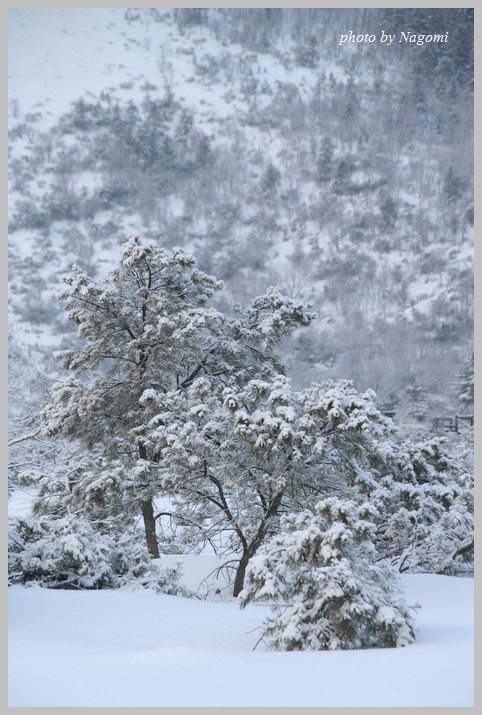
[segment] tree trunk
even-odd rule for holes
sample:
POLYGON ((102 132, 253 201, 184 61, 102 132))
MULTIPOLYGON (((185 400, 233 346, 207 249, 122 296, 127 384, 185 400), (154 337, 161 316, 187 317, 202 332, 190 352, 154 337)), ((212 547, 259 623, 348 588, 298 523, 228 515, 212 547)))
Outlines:
POLYGON ((144 523, 147 546, 151 558, 159 558, 160 556, 157 540, 156 531, 156 526, 153 508, 152 501, 150 499, 142 503, 142 511, 144 523))
POLYGON ((261 523, 255 536, 249 544, 245 540, 245 545, 235 577, 233 591, 233 596, 237 597, 243 588, 244 584, 246 570, 249 560, 254 556, 266 535, 269 521, 277 512, 283 497, 283 491, 279 491, 271 502, 261 523))
POLYGON ((240 560, 236 573, 234 583, 233 592, 233 596, 237 597, 243 588, 246 570, 250 557, 249 551, 244 551, 240 560))
MULTIPOLYGON (((160 556, 157 540, 156 531, 156 526, 153 508, 152 499, 148 499, 142 503, 142 510, 147 546, 151 558, 159 558, 160 556)), ((147 460, 147 451, 144 444, 139 444, 139 458, 143 460, 147 460)))

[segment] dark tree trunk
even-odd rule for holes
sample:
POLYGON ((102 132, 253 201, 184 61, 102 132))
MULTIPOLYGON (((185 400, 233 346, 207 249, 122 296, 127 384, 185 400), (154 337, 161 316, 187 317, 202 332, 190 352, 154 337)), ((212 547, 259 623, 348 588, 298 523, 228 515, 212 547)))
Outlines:
POLYGON ((237 597, 243 588, 246 570, 250 557, 249 552, 245 551, 242 555, 235 577, 233 589, 233 596, 237 597))
POLYGON ((142 503, 142 511, 144 523, 145 533, 148 551, 152 558, 159 558, 160 556, 157 540, 156 531, 156 526, 152 502, 150 499, 142 503))
POLYGON ((249 560, 254 556, 265 537, 267 532, 269 520, 277 513, 283 497, 283 492, 279 491, 275 496, 270 503, 268 508, 255 536, 249 544, 245 540, 242 554, 235 577, 233 591, 233 596, 237 597, 243 588, 244 584, 246 570, 249 560))
MULTIPOLYGON (((156 531, 156 525, 153 508, 152 499, 148 499, 142 503, 142 512, 144 524, 147 547, 151 558, 159 558, 160 556, 157 540, 156 531)), ((143 460, 147 460, 147 451, 144 445, 140 443, 139 448, 139 458, 143 460)))

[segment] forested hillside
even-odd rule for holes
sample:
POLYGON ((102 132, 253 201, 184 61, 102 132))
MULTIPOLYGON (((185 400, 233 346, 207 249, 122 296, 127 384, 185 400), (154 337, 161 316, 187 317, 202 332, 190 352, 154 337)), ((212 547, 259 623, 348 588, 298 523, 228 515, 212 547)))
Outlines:
MULTIPOLYGON (((385 408, 435 416, 473 411, 460 403, 460 376, 472 357, 472 56, 466 38, 472 23, 471 11, 422 11, 368 10, 137 10, 106 10, 95 17, 87 10, 76 11, 78 23, 67 24, 59 12, 59 35, 75 43, 93 27, 87 55, 68 59, 85 69, 84 86, 69 87, 65 99, 55 95, 61 60, 53 47, 38 51, 46 86, 44 100, 31 103, 40 92, 17 94, 13 78, 9 104, 10 176, 9 253, 11 320, 17 343, 35 347, 31 360, 44 356, 72 336, 53 297, 73 262, 95 275, 106 273, 120 244, 134 234, 168 247, 181 246, 194 253, 200 267, 226 282, 225 309, 231 301, 244 302, 276 283, 289 296, 312 300, 318 317, 311 330, 294 336, 283 346, 292 376, 300 386, 327 376, 352 378, 359 389, 374 388, 385 408), (449 44, 424 46, 338 45, 339 35, 350 28, 362 32, 442 29, 450 33, 449 44)), ((11 73, 21 62, 13 56, 11 73)))

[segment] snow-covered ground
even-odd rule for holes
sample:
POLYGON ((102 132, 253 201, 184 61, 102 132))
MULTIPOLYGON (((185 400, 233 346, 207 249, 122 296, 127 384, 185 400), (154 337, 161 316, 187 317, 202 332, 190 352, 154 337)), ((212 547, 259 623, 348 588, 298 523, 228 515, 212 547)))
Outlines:
MULTIPOLYGON (((193 706, 216 707, 251 706, 458 707, 473 705, 473 580, 431 575, 402 576, 409 601, 422 604, 418 617, 419 631, 416 643, 406 648, 355 651, 278 653, 266 651, 261 644, 253 651, 259 636, 258 628, 268 608, 255 604, 241 611, 235 602, 216 602, 139 592, 115 591, 74 592, 17 587, 10 588, 9 705, 48 707, 100 706, 131 707, 193 706)), ((212 569, 212 559, 200 557, 185 560, 185 582, 191 587, 212 569)))

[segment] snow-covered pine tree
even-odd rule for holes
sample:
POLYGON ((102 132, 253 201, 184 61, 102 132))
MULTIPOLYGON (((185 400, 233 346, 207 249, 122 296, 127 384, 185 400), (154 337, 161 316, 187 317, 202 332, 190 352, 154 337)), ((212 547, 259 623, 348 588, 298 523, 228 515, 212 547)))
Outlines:
POLYGON ((44 414, 47 433, 77 440, 89 448, 89 459, 80 465, 68 486, 40 483, 44 504, 55 504, 64 494, 74 511, 81 510, 98 524, 142 512, 149 554, 157 558, 156 516, 152 501, 159 493, 170 495, 173 517, 182 525, 190 524, 198 542, 214 540, 238 559, 233 593, 242 590, 246 566, 264 540, 277 529, 280 513, 302 509, 333 493, 358 502, 369 499, 379 506, 376 545, 380 556, 410 569, 427 567, 426 554, 431 553, 430 563, 441 563, 460 550, 471 534, 471 489, 456 463, 450 460, 439 443, 415 445, 404 443, 391 421, 376 408, 373 391, 358 394, 349 380, 313 386, 296 393, 285 376, 277 349, 282 338, 314 317, 306 305, 285 298, 273 287, 232 318, 208 306, 208 300, 222 284, 196 269, 193 259, 179 249, 168 252, 152 243, 144 246, 135 238, 123 247, 120 266, 99 283, 75 267, 62 297, 70 318, 79 324, 80 348, 60 354, 71 376, 61 382, 44 414), (433 532, 443 521, 444 539, 433 538, 433 532))
POLYGON ((314 507, 320 498, 336 494, 359 503, 369 500, 380 506, 374 539, 380 557, 411 568, 439 564, 470 537, 472 514, 471 492, 457 463, 450 461, 438 443, 415 445, 403 442, 391 420, 383 416, 375 405, 373 391, 358 394, 349 380, 313 386, 299 392, 293 390, 289 379, 281 375, 267 374, 263 377, 224 388, 222 404, 208 377, 199 378, 184 392, 173 396, 146 392, 141 400, 150 404, 153 417, 143 434, 150 451, 160 450, 159 477, 164 490, 171 496, 176 518, 195 527, 191 535, 194 540, 215 542, 231 556, 238 555, 233 592, 237 596, 243 587, 246 567, 263 542, 279 529, 279 515, 314 507), (445 530, 445 539, 434 538, 434 530, 445 530))
POLYGON ((262 191, 265 196, 271 196, 275 193, 281 182, 281 173, 277 167, 271 162, 269 162, 261 178, 261 187, 262 191))
MULTIPOLYGON (((309 323, 314 316, 304 304, 284 298, 277 289, 270 289, 232 319, 207 305, 214 292, 223 287, 220 282, 197 269, 193 258, 177 247, 169 252, 154 244, 142 245, 136 237, 123 245, 120 264, 104 280, 96 282, 78 267, 74 267, 71 276, 66 279, 68 287, 60 296, 70 319, 79 325, 80 349, 58 353, 70 376, 61 381, 44 413, 47 434, 58 434, 82 442, 98 459, 98 469, 89 470, 76 484, 77 495, 83 496, 87 505, 94 494, 97 498, 95 503, 109 506, 110 498, 105 498, 113 489, 130 513, 142 512, 149 554, 159 557, 153 499, 161 489, 162 459, 160 443, 147 439, 147 426, 153 415, 151 404, 175 404, 199 375, 206 376, 214 393, 229 385, 242 385, 255 376, 275 375, 282 367, 276 349, 281 339, 298 327, 309 323)), ((192 406, 181 400, 186 415, 192 406)))
POLYGON ((39 382, 36 378, 35 371, 29 364, 25 351, 18 342, 12 329, 9 329, 8 342, 9 393, 8 412, 8 444, 9 448, 8 475, 8 489, 9 493, 15 489, 18 483, 18 477, 24 468, 26 463, 38 461, 41 454, 40 443, 40 428, 38 418, 38 412, 42 405, 39 387, 39 382))
POLYGON ((464 405, 473 407, 474 399, 474 353, 471 357, 465 364, 458 377, 459 399, 464 405))
POLYGON ((473 569, 474 491, 473 476, 463 461, 448 454, 443 439, 433 438, 427 441, 414 443, 406 440, 382 444, 378 454, 372 453, 369 458, 370 472, 360 473, 357 481, 361 489, 380 513, 377 529, 376 543, 379 553, 396 564, 400 571, 447 573, 455 573, 473 569))
POLYGON ((326 136, 323 140, 318 156, 316 164, 316 180, 320 185, 332 178, 334 167, 334 146, 330 136, 326 136))
POLYGON ((332 497, 317 502, 313 509, 281 517, 281 530, 261 547, 248 566, 246 584, 240 595, 240 602, 243 607, 251 601, 269 601, 275 613, 262 625, 262 636, 267 638, 271 647, 278 650, 311 650, 403 646, 414 640, 414 610, 406 605, 395 571, 391 566, 377 562, 378 556, 373 544, 375 528, 372 517, 376 512, 369 503, 358 506, 352 501, 332 497))
MULTIPOLYGON (((103 458, 124 466, 123 479, 132 484, 133 506, 142 512, 148 548, 152 557, 159 557, 152 500, 156 491, 155 478, 149 466, 157 460, 157 454, 149 454, 143 444, 137 444, 130 431, 145 420, 140 398, 146 389, 170 390, 187 383, 205 355, 210 326, 221 318, 218 312, 204 305, 221 283, 197 270, 192 259, 179 249, 168 252, 153 244, 142 246, 136 237, 123 246, 120 264, 101 282, 94 281, 77 266, 66 280, 68 288, 59 295, 71 321, 78 323, 81 346, 78 350, 67 350, 58 354, 70 375, 61 381, 44 413, 47 434, 53 435, 59 433, 69 438, 78 439, 92 450, 101 444, 103 458)), ((106 482, 119 474, 117 469, 111 474, 102 469, 106 482)))
POLYGON ((356 393, 350 381, 342 381, 337 384, 313 385, 300 393, 303 410, 322 428, 314 464, 319 466, 318 488, 326 495, 341 494, 358 502, 363 498, 371 502, 378 510, 375 544, 381 558, 389 560, 401 570, 422 571, 449 571, 464 562, 463 568, 469 567, 474 551, 464 547, 473 540, 473 479, 468 466, 447 451, 446 440, 434 438, 414 443, 405 437, 402 431, 380 413, 375 403, 375 394, 370 389, 362 395, 356 393))
POLYGON ((149 425, 149 447, 160 451, 160 474, 164 488, 171 496, 176 518, 185 524, 194 523, 196 527, 192 536, 199 542, 209 540, 227 553, 239 557, 235 570, 233 592, 236 597, 243 585, 246 566, 265 538, 276 526, 280 512, 295 483, 302 482, 303 460, 310 454, 304 446, 309 444, 302 415, 293 406, 294 397, 289 380, 281 375, 275 377, 267 375, 264 379, 253 379, 239 389, 234 385, 224 388, 222 400, 206 377, 197 379, 186 392, 171 396, 145 394, 143 400, 148 400, 158 412, 149 425))

